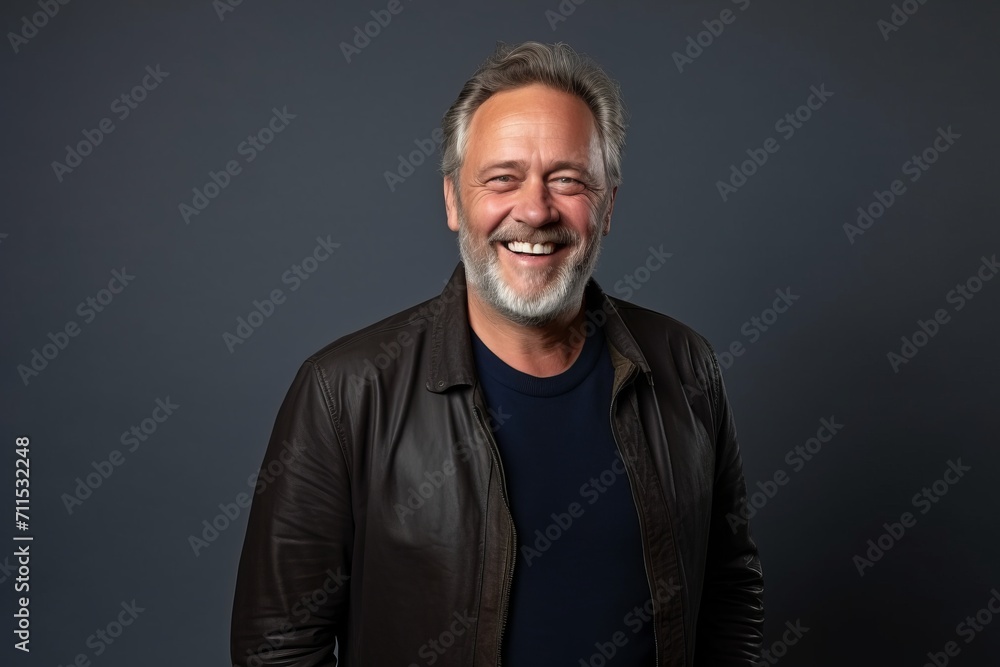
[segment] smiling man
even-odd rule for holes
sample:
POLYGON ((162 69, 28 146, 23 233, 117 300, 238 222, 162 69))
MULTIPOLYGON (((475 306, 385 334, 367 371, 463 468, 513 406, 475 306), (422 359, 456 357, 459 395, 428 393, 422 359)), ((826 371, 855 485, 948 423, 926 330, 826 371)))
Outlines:
POLYGON ((299 453, 254 500, 240 564, 233 614, 232 659, 236 665, 677 665, 754 665, 759 661, 763 619, 763 583, 758 554, 747 521, 727 522, 727 515, 745 516, 746 491, 734 422, 715 355, 705 338, 676 320, 607 295, 592 277, 620 181, 626 116, 617 85, 597 66, 565 46, 530 43, 499 47, 469 80, 444 118, 442 171, 448 226, 457 233, 461 260, 441 295, 332 342, 303 363, 280 409, 262 468, 293 446, 299 453))

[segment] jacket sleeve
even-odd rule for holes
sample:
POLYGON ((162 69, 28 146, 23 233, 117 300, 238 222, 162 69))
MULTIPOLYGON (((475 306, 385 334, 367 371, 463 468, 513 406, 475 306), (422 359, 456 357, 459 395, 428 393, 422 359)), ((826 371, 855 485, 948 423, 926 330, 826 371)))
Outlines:
POLYGON ((747 494, 735 424, 716 356, 710 352, 713 401, 717 430, 715 476, 703 592, 696 630, 694 664, 698 667, 749 667, 759 663, 763 641, 763 576, 757 547, 752 538, 749 523, 744 511, 747 494))
POLYGON ((234 667, 277 665, 288 667, 335 666, 334 645, 343 643, 346 626, 353 527, 349 471, 319 370, 308 360, 299 370, 281 406, 257 478, 237 578, 231 626, 231 657, 234 667))

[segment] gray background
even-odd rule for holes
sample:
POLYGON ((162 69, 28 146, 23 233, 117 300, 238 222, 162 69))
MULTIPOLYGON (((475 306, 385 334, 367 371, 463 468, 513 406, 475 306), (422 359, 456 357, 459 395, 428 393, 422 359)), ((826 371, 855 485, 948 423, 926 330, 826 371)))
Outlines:
MULTIPOLYGON (((786 620, 810 628, 781 665, 920 665, 951 640, 962 648, 953 665, 993 665, 1000 654, 1000 618, 966 644, 955 626, 985 606, 1000 578, 1000 540, 995 536, 1000 279, 990 282, 958 312, 945 296, 1000 249, 996 204, 997 4, 928 0, 886 41, 876 24, 892 14, 891 2, 753 0, 745 10, 727 0, 698 3, 584 2, 553 29, 545 15, 559 3, 463 3, 402 0, 404 9, 348 64, 340 46, 386 2, 243 2, 222 17, 204 2, 70 2, 15 51, 3 44, 4 212, 0 241, 3 325, 3 486, 13 486, 14 437, 31 436, 32 653, 12 650, 12 542, 0 552, 5 664, 67 665, 81 652, 100 665, 226 665, 230 609, 246 511, 196 556, 188 540, 242 491, 259 464, 279 404, 300 362, 324 343, 439 292, 458 259, 454 236, 446 227, 437 166, 428 160, 392 192, 384 177, 432 131, 466 79, 498 41, 562 40, 592 56, 621 82, 631 118, 622 186, 596 278, 607 291, 645 262, 651 245, 674 255, 629 298, 692 325, 721 351, 742 340, 746 351, 725 371, 750 487, 784 469, 790 480, 757 512, 752 524, 766 574, 767 644, 779 640, 786 620), (288 300, 231 354, 221 337, 276 287, 288 300), (771 135, 782 147, 725 202, 715 184, 771 135), (952 317, 916 356, 895 373, 886 357, 940 307, 952 317), (874 225, 850 244, 843 227, 898 177, 908 188, 874 225), (177 209, 233 158, 243 171, 188 225, 177 209), (852 560, 907 510, 918 522, 862 577, 852 560), (962 137, 914 184, 901 175, 901 165, 949 126, 962 137), (107 116, 116 127, 61 183, 50 165, 107 116), (61 498, 117 448, 125 462, 70 515, 61 498), (253 162, 246 163, 236 147, 283 106, 296 117, 253 162), (727 7, 737 18, 681 73, 671 57, 727 7), (26 385, 16 370, 72 319, 81 332, 26 385), (822 84, 834 94, 790 139, 780 138, 773 125, 822 84), (342 245, 296 292, 280 277, 313 250, 318 235, 342 245), (924 515, 910 501, 959 457, 971 470, 924 515), (133 599, 145 610, 99 657, 86 639, 133 599), (831 416, 845 427, 797 473, 784 458, 831 416), (157 64, 170 75, 123 121, 109 107, 157 64), (136 278, 89 324, 75 310, 123 267, 136 278), (167 398, 181 406, 133 453, 118 438, 167 398), (779 287, 801 298, 752 344, 740 329, 770 306, 779 287)), ((16 33, 37 3, 4 2, 0 28, 16 33)), ((1 539, 19 533, 5 521, 1 539)))

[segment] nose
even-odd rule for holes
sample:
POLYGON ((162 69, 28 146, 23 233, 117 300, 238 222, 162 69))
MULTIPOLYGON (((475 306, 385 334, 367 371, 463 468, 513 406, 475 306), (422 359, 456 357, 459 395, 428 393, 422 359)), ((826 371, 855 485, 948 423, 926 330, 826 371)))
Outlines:
POLYGON ((510 213, 511 219, 537 228, 558 220, 559 216, 545 182, 540 178, 529 178, 523 182, 518 191, 515 203, 510 213))

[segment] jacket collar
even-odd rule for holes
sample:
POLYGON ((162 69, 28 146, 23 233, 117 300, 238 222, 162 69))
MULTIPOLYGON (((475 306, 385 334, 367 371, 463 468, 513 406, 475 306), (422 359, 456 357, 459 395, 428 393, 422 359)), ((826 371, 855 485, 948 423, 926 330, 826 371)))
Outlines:
MULTIPOLYGON (((428 308, 432 318, 430 329, 431 355, 426 388, 436 393, 441 393, 458 384, 476 385, 475 365, 468 314, 467 287, 464 265, 460 260, 441 294, 432 301, 428 308)), ((587 321, 597 325, 604 319, 604 330, 607 341, 620 355, 647 374, 650 369, 637 343, 628 329, 612 299, 606 294, 592 276, 585 287, 585 298, 587 305, 587 321)))

